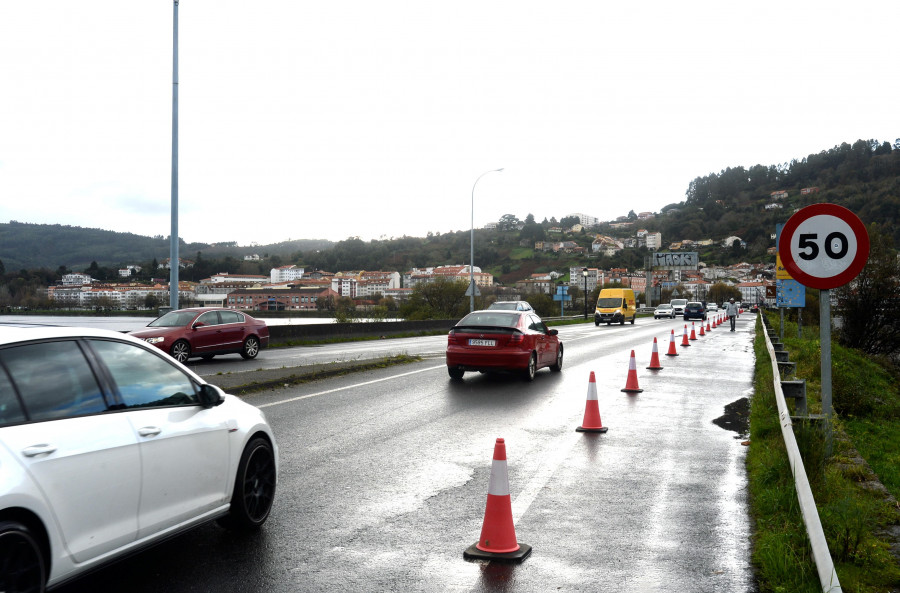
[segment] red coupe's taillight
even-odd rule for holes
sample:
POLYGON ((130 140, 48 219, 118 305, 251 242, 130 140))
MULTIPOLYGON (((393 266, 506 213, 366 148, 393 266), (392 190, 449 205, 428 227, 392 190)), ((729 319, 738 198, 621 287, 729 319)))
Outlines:
POLYGON ((454 332, 451 331, 448 335, 448 345, 456 345, 458 342, 454 332))
POLYGON ((509 338, 508 344, 513 346, 522 344, 524 341, 524 334, 517 332, 513 334, 509 338))

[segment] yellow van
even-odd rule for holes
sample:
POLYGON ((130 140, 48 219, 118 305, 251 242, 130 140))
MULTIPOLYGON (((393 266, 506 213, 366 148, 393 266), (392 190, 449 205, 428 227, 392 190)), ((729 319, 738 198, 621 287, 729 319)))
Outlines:
POLYGON ((627 288, 609 288, 601 290, 597 303, 594 317, 595 327, 604 321, 607 325, 616 322, 622 325, 628 320, 634 325, 637 311, 634 290, 627 288))

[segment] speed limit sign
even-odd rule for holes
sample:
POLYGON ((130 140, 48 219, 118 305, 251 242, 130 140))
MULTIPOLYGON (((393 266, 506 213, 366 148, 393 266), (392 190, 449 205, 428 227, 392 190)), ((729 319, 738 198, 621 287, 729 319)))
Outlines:
POLYGON ((778 250, 783 265, 793 279, 808 287, 819 289, 830 289, 845 285, 858 275, 865 265, 869 254, 869 238, 864 225, 856 215, 846 208, 832 204, 816 204, 804 208, 795 213, 782 228, 778 250))

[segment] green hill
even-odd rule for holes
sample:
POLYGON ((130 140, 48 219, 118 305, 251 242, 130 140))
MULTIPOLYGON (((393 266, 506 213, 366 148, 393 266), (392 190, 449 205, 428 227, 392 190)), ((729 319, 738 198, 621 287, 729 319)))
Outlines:
MULTIPOLYGON (((714 245, 701 249, 701 260, 709 264, 772 260, 765 250, 775 244, 771 237, 777 223, 784 223, 795 209, 814 203, 829 202, 843 205, 858 214, 865 224, 876 222, 892 231, 896 247, 900 241, 900 139, 894 144, 872 140, 860 140, 783 164, 731 168, 694 179, 688 185, 683 202, 668 204, 654 220, 637 221, 633 212, 628 214, 634 226, 615 230, 608 224, 578 233, 549 235, 551 226, 571 227, 573 220, 564 218, 538 222, 527 212, 505 216, 497 230, 476 230, 476 264, 508 284, 534 273, 555 270, 565 273, 570 265, 585 265, 585 255, 534 252, 535 240, 573 241, 590 252, 590 245, 596 232, 619 238, 632 237, 638 228, 661 232, 664 242, 713 240, 714 245), (728 236, 737 236, 746 242, 747 249, 723 249, 718 244, 728 236), (786 197, 775 198, 772 192, 786 192, 786 197), (525 215, 524 224, 516 217, 525 215)), ((469 262, 469 231, 366 242, 354 238, 334 243, 322 240, 300 240, 249 248, 230 244, 181 243, 179 251, 182 258, 205 260, 194 275, 222 272, 267 274, 271 266, 295 263, 324 270, 385 269, 404 271, 414 268, 469 262), (265 259, 249 265, 242 257, 253 252, 265 259)), ((95 262, 101 267, 113 268, 130 264, 145 265, 168 258, 169 246, 167 238, 58 225, 0 223, 0 260, 7 273, 24 269, 58 270, 61 266, 80 272, 95 262)), ((613 257, 592 257, 590 266, 640 268, 648 251, 643 249, 627 249, 613 257)), ((612 219, 626 214, 605 212, 612 219)))

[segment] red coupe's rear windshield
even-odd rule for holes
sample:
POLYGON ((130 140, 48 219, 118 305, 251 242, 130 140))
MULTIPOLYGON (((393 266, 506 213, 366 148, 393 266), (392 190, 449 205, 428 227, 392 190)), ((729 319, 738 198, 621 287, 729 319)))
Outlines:
POLYGON ((461 320, 456 327, 497 327, 514 328, 518 324, 519 314, 504 313, 491 311, 484 311, 471 313, 461 320))

